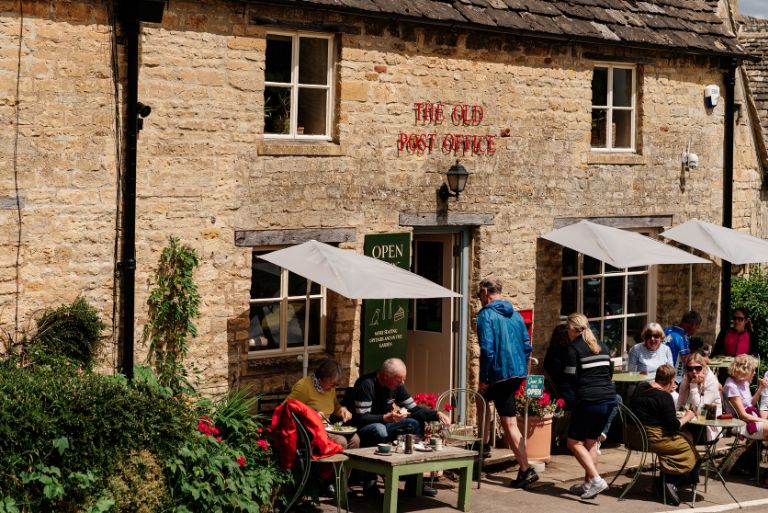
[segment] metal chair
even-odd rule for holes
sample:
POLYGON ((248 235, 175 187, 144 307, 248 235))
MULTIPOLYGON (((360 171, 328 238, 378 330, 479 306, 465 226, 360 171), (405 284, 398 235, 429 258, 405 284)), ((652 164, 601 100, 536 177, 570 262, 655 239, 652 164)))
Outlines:
MULTIPOLYGON (((625 459, 620 469, 614 476, 608 486, 612 486, 618 476, 622 474, 626 466, 633 451, 640 453, 640 461, 632 479, 623 490, 618 500, 623 500, 626 495, 636 482, 645 466, 646 459, 649 452, 649 447, 647 435, 644 425, 630 409, 622 403, 617 404, 622 425, 623 440, 625 448, 627 452, 625 459)), ((652 459, 652 476, 655 477, 655 459, 652 459)), ((666 496, 664 500, 666 505, 666 496)))
POLYGON ((346 482, 344 470, 345 464, 349 458, 344 454, 336 454, 317 460, 312 460, 311 436, 295 413, 291 411, 291 416, 296 426, 297 435, 296 456, 293 473, 295 481, 299 481, 296 491, 288 503, 284 511, 287 513, 291 508, 304 494, 304 489, 309 479, 312 463, 318 464, 327 463, 332 465, 334 470, 337 513, 341 513, 341 505, 343 501, 347 513, 349 513, 348 505, 346 499, 346 482))
POLYGON ((466 446, 478 445, 479 449, 477 481, 479 490, 481 483, 484 455, 484 438, 483 434, 486 420, 486 401, 478 391, 465 388, 454 388, 443 392, 438 398, 436 404, 437 411, 445 411, 445 404, 450 405, 450 411, 446 412, 451 416, 452 428, 447 441, 466 446), (478 414, 479 426, 474 425, 468 414, 471 405, 475 405, 479 409, 478 414), (478 429, 475 435, 475 427, 478 429))

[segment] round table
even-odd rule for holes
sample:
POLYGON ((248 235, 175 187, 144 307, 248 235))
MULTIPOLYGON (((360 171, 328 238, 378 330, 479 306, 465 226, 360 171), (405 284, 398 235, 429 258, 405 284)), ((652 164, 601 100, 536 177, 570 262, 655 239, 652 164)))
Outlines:
POLYGON ((709 368, 728 368, 733 361, 734 357, 717 357, 710 360, 708 364, 709 368))
POLYGON ((621 383, 637 383, 653 381, 655 378, 655 374, 642 373, 638 372, 621 372, 619 373, 614 373, 612 379, 614 382, 621 383))
MULTIPOLYGON (((740 428, 744 426, 745 422, 736 418, 728 419, 702 419, 695 417, 689 421, 689 424, 710 427, 714 427, 721 428, 720 434, 712 441, 703 445, 704 449, 701 454, 702 458, 701 463, 701 470, 705 470, 705 493, 707 489, 707 483, 710 471, 717 476, 732 499, 741 507, 741 505, 728 488, 724 478, 715 459, 717 455, 717 443, 723 435, 725 428, 740 428)), ((726 460, 737 446, 735 442, 726 456, 726 460)), ((694 494, 694 506, 695 504, 695 492, 694 494)))

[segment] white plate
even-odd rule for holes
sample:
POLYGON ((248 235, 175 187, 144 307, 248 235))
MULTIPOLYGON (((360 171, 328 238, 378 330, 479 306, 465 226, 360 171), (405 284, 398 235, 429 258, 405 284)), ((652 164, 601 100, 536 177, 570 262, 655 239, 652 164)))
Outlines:
POLYGON ((432 448, 428 446, 426 446, 422 443, 417 443, 413 445, 413 449, 417 451, 424 452, 431 452, 432 448))
POLYGON ((356 433, 357 429, 353 427, 351 427, 342 430, 334 429, 332 425, 325 425, 325 429, 328 433, 340 435, 345 435, 352 434, 356 433))

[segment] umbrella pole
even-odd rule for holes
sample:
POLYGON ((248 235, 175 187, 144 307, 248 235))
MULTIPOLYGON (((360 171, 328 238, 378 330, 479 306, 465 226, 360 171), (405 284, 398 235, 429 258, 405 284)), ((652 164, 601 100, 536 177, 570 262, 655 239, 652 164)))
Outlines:
POLYGON ((310 296, 312 281, 307 278, 307 284, 305 304, 304 334, 303 347, 303 356, 302 363, 303 377, 306 377, 308 373, 308 334, 309 330, 310 308, 310 296))
POLYGON ((688 306, 688 310, 689 312, 692 308, 692 264, 689 264, 689 289, 688 306))

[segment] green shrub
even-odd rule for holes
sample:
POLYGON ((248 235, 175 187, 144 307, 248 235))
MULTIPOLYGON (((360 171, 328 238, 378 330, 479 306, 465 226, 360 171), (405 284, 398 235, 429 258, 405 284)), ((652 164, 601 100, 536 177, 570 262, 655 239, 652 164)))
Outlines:
POLYGON ((164 509, 164 502, 168 502, 169 496, 164 477, 162 468, 153 454, 147 450, 131 453, 128 458, 119 465, 115 474, 109 478, 107 486, 101 495, 115 501, 110 513, 152 513, 164 509))
POLYGON ((103 341, 102 333, 106 326, 100 319, 97 311, 81 296, 70 305, 64 305, 44 313, 37 320, 37 331, 29 340, 28 356, 34 361, 50 361, 51 359, 62 358, 72 361, 88 370, 92 367, 103 341))
POLYGON ((756 337, 762 362, 765 363, 768 352, 768 273, 758 266, 749 277, 735 277, 732 282, 731 293, 731 305, 734 309, 740 307, 746 308, 749 313, 753 332, 752 336, 756 337))
POLYGON ((193 279, 193 271, 198 265, 198 258, 196 252, 188 246, 180 243, 177 238, 171 237, 167 247, 162 251, 155 277, 155 287, 147 300, 149 321, 144 327, 143 336, 144 342, 149 341, 150 347, 148 361, 153 364, 161 384, 171 388, 176 392, 190 392, 192 388, 187 379, 188 373, 183 361, 188 353, 188 339, 196 336, 197 330, 191 320, 199 315, 200 297, 193 279))
POLYGON ((8 362, 0 362, 0 482, 5 496, 14 500, 21 509, 28 511, 76 511, 89 497, 105 487, 107 480, 132 451, 147 449, 163 460, 175 452, 194 427, 194 413, 179 401, 169 399, 145 385, 128 386, 124 379, 79 372, 71 366, 32 366, 21 369, 8 362))

